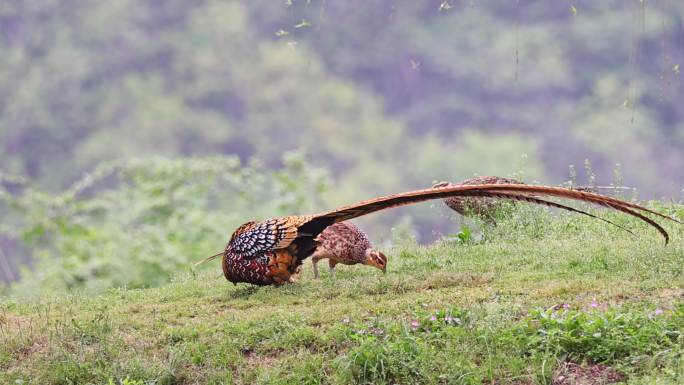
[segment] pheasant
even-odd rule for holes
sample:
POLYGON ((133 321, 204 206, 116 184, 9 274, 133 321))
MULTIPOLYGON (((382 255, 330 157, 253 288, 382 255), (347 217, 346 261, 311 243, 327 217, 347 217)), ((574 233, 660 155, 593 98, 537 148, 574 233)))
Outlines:
POLYGON ((636 204, 597 194, 555 187, 514 184, 484 184, 480 185, 463 185, 434 188, 405 192, 364 201, 319 214, 288 216, 260 221, 250 221, 240 226, 234 231, 223 252, 210 256, 205 261, 221 256, 223 273, 226 279, 235 284, 243 282, 259 285, 281 285, 289 281, 304 260, 313 255, 320 244, 316 239, 326 228, 334 224, 379 211, 429 200, 453 197, 481 197, 527 201, 534 201, 539 196, 545 196, 572 199, 591 203, 614 209, 638 218, 657 229, 664 238, 666 245, 669 240, 669 235, 661 225, 641 213, 646 212, 682 224, 678 220, 636 204))
POLYGON ((322 259, 328 258, 331 275, 335 276, 335 267, 339 262, 346 265, 363 264, 375 267, 385 272, 387 263, 387 258, 383 253, 373 249, 371 242, 363 231, 355 225, 350 222, 339 222, 331 225, 324 229, 314 241, 319 242, 318 246, 311 256, 315 278, 319 277, 317 265, 318 261, 322 259))

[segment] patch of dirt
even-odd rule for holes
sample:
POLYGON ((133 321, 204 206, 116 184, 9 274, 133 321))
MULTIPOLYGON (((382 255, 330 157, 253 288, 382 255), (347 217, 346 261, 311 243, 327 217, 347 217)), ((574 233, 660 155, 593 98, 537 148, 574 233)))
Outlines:
POLYGON ((596 364, 579 365, 571 362, 565 362, 558 368, 554 374, 552 385, 601 385, 617 383, 625 380, 625 376, 608 366, 596 364))
POLYGON ((6 313, 0 314, 0 342, 6 351, 10 352, 14 355, 15 359, 9 362, 7 366, 3 368, 8 372, 12 372, 22 367, 30 367, 34 361, 40 361, 49 355, 53 348, 54 341, 47 335, 45 321, 36 321, 33 317, 22 316, 6 313))
POLYGON ((674 298, 684 298, 684 289, 663 289, 658 292, 658 296, 661 298, 673 299, 674 298))
POLYGON ((278 352, 273 352, 266 354, 258 354, 254 352, 248 348, 244 348, 240 350, 242 354, 245 359, 245 363, 250 366, 262 367, 265 366, 273 366, 278 360, 278 352))
POLYGON ((9 313, 0 313, 0 326, 4 326, 12 328, 16 328, 25 327, 29 325, 33 324, 34 320, 32 317, 25 316, 21 316, 9 313))

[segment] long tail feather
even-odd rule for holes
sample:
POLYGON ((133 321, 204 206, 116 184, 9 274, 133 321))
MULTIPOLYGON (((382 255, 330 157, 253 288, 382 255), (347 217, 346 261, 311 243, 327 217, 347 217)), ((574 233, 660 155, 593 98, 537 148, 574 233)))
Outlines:
POLYGON ((570 206, 563 205, 556 202, 541 199, 534 197, 523 195, 513 195, 502 193, 496 194, 492 193, 491 197, 496 198, 513 200, 526 202, 560 209, 584 215, 592 218, 597 219, 617 227, 635 236, 637 235, 629 229, 604 218, 592 214, 575 208, 570 206))
MULTIPOLYGON (((684 223, 676 219, 637 204, 611 197, 590 192, 564 189, 564 188, 541 186, 528 186, 540 189, 537 191, 532 191, 533 194, 537 194, 555 196, 562 198, 572 199, 615 208, 611 205, 617 205, 643 211, 680 224, 684 223)), ((510 186, 512 191, 519 191, 518 187, 523 185, 495 185, 490 189, 501 190, 506 190, 510 186)))
POLYGON ((587 202, 615 209, 640 219, 653 226, 668 240, 667 233, 652 220, 645 220, 646 217, 633 210, 644 211, 681 224, 682 222, 642 206, 610 197, 588 192, 572 190, 565 188, 545 186, 504 184, 488 184, 484 185, 460 185, 412 191, 364 201, 315 216, 307 223, 311 227, 325 227, 332 223, 344 221, 375 212, 387 209, 434 199, 458 196, 486 196, 495 193, 508 193, 509 196, 501 198, 511 199, 510 195, 523 195, 532 194, 536 196, 546 196, 570 199, 587 202))
POLYGON ((651 219, 635 211, 625 207, 614 205, 610 205, 609 207, 622 212, 636 217, 656 228, 665 239, 665 245, 669 244, 669 236, 665 229, 660 225, 651 219))

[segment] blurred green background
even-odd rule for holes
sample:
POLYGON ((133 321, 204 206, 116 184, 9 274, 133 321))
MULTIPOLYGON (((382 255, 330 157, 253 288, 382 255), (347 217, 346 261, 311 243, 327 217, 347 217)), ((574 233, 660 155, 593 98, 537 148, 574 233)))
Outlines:
MULTIPOLYGON (((9 294, 76 288, 97 292, 112 287, 161 285, 190 262, 221 249, 233 227, 249 219, 320 210, 382 194, 426 187, 439 180, 458 180, 476 175, 516 176, 530 182, 560 184, 570 179, 569 165, 576 165, 578 183, 621 184, 638 188, 641 197, 681 198, 684 185, 684 82, 684 3, 670 0, 590 1, 383 1, 353 0, 147 1, 24 0, 0 2, 0 278, 9 294), (585 158, 591 160, 591 173, 584 172, 585 158)), ((456 230, 453 216, 435 202, 359 220, 377 243, 415 232, 425 242, 456 230)))

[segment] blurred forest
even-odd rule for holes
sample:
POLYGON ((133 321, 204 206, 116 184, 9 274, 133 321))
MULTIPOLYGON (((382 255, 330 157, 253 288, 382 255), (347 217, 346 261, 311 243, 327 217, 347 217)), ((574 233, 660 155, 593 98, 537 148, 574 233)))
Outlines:
MULTIPOLYGON (((641 197, 681 197, 684 180, 684 82, 684 3, 670 0, 592 1, 399 1, 356 0, 144 1, 24 0, 0 4, 0 281, 18 281, 15 291, 76 287, 96 291, 111 287, 160 285, 190 262, 220 249, 233 227, 249 219, 317 210, 406 189, 424 188, 439 180, 458 180, 478 174, 514 175, 528 181, 558 184, 568 180, 570 164, 581 170, 589 158, 598 184, 622 183, 639 188, 641 197)), ((391 229, 419 229, 422 240, 455 231, 455 224, 437 203, 361 220, 377 241, 391 238, 391 229)))

